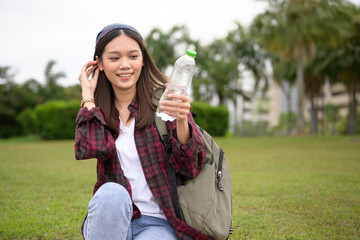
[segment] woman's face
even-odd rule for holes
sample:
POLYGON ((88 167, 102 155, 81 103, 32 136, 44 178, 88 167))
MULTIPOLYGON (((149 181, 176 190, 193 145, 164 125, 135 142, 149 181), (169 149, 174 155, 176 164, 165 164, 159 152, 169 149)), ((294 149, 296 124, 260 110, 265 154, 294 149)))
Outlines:
POLYGON ((129 37, 124 34, 122 34, 115 38, 106 45, 102 57, 102 61, 99 61, 99 69, 103 71, 113 86, 114 90, 136 90, 136 84, 139 78, 142 69, 143 63, 143 59, 142 52, 138 43, 133 39, 129 37))

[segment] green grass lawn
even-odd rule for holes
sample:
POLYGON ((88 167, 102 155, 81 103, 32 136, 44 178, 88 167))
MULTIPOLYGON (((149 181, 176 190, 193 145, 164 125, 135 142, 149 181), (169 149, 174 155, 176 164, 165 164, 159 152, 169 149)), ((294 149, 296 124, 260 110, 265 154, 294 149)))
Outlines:
MULTIPOLYGON (((233 179, 233 225, 235 232, 231 239, 360 239, 360 142, 359 138, 341 137, 307 137, 297 138, 278 137, 274 138, 217 138, 218 144, 223 147, 229 161, 233 179)), ((73 141, 34 142, 18 141, 0 141, 0 239, 81 239, 80 227, 87 210, 87 205, 92 195, 93 185, 96 179, 96 160, 78 161, 74 159, 73 141)))

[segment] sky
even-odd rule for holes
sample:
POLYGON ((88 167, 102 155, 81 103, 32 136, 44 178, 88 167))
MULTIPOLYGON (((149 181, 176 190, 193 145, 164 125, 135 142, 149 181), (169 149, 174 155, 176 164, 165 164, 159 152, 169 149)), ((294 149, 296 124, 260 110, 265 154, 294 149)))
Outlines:
MULTIPOLYGON (((33 78, 44 84, 44 71, 48 60, 54 60, 58 63, 54 67, 54 72, 61 71, 66 73, 66 78, 60 79, 59 84, 66 86, 78 83, 77 78, 84 63, 92 59, 96 35, 105 26, 112 23, 123 23, 134 26, 145 38, 151 30, 156 27, 164 31, 168 31, 172 27, 176 25, 185 25, 188 29, 192 38, 206 44, 217 38, 222 38, 231 30, 235 29, 235 21, 239 22, 244 26, 248 26, 256 15, 265 11, 267 3, 263 1, 253 0, 224 0, 220 1, 206 0, 104 0, 98 1, 89 0, 0 0, 0 66, 11 66, 10 72, 15 74, 15 80, 20 83, 33 78)), ((352 0, 355 4, 360 5, 360 0, 352 0)))

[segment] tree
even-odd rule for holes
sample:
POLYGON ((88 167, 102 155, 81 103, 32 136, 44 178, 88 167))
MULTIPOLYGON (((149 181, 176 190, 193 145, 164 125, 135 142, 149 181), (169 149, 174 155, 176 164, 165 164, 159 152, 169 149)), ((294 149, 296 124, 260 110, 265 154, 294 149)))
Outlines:
POLYGON ((254 20, 251 27, 252 31, 257 37, 259 44, 277 55, 282 59, 288 59, 296 63, 297 67, 296 85, 298 90, 298 99, 297 128, 298 134, 305 134, 304 108, 304 63, 309 62, 315 57, 316 51, 316 46, 325 42, 332 41, 336 42, 342 31, 346 30, 350 28, 349 19, 349 15, 344 6, 349 4, 347 1, 339 0, 309 0, 305 1, 299 0, 269 0, 269 10, 257 16, 254 20))
POLYGON ((44 74, 45 80, 45 100, 47 101, 53 99, 61 99, 64 94, 64 90, 63 87, 58 84, 58 80, 67 76, 64 72, 53 72, 54 64, 55 66, 56 62, 57 61, 51 60, 47 63, 44 74))
POLYGON ((21 98, 18 97, 22 96, 19 93, 19 85, 15 83, 14 79, 14 75, 10 73, 10 67, 0 67, 0 138, 7 138, 15 135, 19 135, 21 133, 20 128, 16 124, 16 116, 22 109, 23 102, 21 98))
POLYGON ((266 50, 262 48, 253 40, 254 36, 247 32, 245 30, 240 23, 236 22, 236 29, 229 32, 226 38, 227 42, 231 47, 230 51, 232 51, 236 54, 239 65, 245 66, 245 69, 251 73, 254 79, 254 93, 258 90, 259 85, 263 85, 262 91, 263 90, 264 94, 268 88, 268 74, 266 70, 266 61, 271 57, 266 50))
POLYGON ((343 51, 340 51, 339 57, 341 58, 341 62, 342 68, 339 73, 339 77, 346 87, 348 91, 349 95, 349 103, 348 107, 349 111, 348 119, 347 132, 349 134, 356 134, 357 130, 357 100, 356 95, 360 90, 360 47, 360 8, 356 8, 357 14, 353 17, 354 30, 353 34, 349 37, 343 47, 343 51))
POLYGON ((277 56, 273 55, 272 56, 273 79, 280 85, 281 89, 286 97, 287 114, 286 115, 287 119, 286 124, 286 131, 287 135, 290 135, 293 127, 292 126, 292 122, 291 97, 291 86, 293 86, 295 82, 296 76, 296 65, 289 61, 283 60, 282 62, 277 56))
POLYGON ((241 24, 235 21, 236 27, 237 28, 229 32, 226 38, 227 44, 231 45, 230 46, 230 52, 234 52, 239 66, 243 66, 244 70, 249 72, 252 74, 254 82, 254 88, 252 92, 246 92, 243 90, 243 86, 239 83, 241 79, 241 75, 239 75, 237 81, 233 81, 229 86, 227 97, 233 102, 235 108, 234 120, 235 124, 235 128, 234 130, 236 136, 237 132, 237 102, 238 96, 242 96, 244 102, 250 100, 252 96, 254 96, 260 85, 262 85, 262 90, 264 94, 268 88, 268 78, 266 70, 266 61, 269 57, 266 51, 258 46, 252 39, 252 36, 247 32, 245 30, 241 24))
POLYGON ((341 40, 338 45, 328 45, 320 49, 319 53, 314 62, 315 70, 318 73, 330 78, 331 83, 340 82, 344 84, 349 94, 348 115, 347 134, 355 134, 357 130, 356 129, 357 116, 356 112, 357 106, 357 100, 356 95, 360 90, 360 72, 359 68, 360 64, 360 8, 355 7, 354 5, 347 6, 347 12, 352 16, 352 20, 350 22, 352 27, 351 31, 345 32, 341 40))
POLYGON ((189 35, 188 30, 185 26, 174 26, 167 33, 157 28, 152 29, 149 34, 145 39, 146 44, 147 42, 149 52, 150 52, 158 68, 164 73, 168 67, 173 65, 178 56, 184 54, 186 49, 190 47, 194 48, 196 43, 196 42, 191 39, 189 35), (176 52, 178 49, 180 53, 176 52))
POLYGON ((325 82, 325 77, 321 75, 315 74, 312 70, 310 66, 305 73, 305 93, 309 98, 311 104, 310 115, 310 134, 315 135, 317 135, 318 131, 318 105, 315 101, 315 98, 319 96, 322 92, 322 88, 325 82))

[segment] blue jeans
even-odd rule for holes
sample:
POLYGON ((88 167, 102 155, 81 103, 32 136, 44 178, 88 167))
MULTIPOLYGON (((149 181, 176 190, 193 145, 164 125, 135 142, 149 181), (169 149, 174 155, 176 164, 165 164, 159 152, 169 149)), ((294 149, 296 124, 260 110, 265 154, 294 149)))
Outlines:
POLYGON ((89 204, 87 217, 84 223, 83 232, 85 240, 113 240, 117 239, 121 240, 142 239, 151 240, 166 239, 172 240, 177 238, 170 224, 166 220, 154 217, 144 215, 140 218, 134 219, 132 221, 133 208, 131 199, 126 189, 118 183, 108 182, 101 186, 94 195, 89 204))

